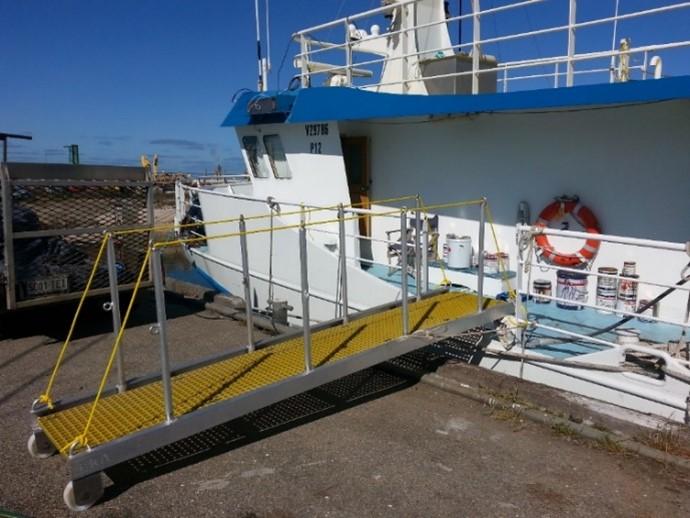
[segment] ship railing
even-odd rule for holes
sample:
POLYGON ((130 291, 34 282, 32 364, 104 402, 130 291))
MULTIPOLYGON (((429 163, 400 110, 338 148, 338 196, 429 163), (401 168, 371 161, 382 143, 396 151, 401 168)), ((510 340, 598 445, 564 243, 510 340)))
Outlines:
POLYGON ((540 258, 539 249, 535 242, 536 237, 541 235, 554 236, 571 240, 590 240, 669 253, 673 256, 678 255, 679 263, 686 264, 690 250, 690 243, 666 241, 538 227, 526 225, 517 225, 517 236, 519 252, 517 266, 515 319, 523 328, 538 329, 564 336, 564 341, 578 340, 620 349, 631 350, 661 358, 668 365, 678 365, 690 377, 690 350, 685 343, 686 358, 671 355, 654 347, 627 343, 623 344, 603 339, 604 332, 586 335, 559 327, 546 325, 531 317, 523 302, 529 299, 575 307, 589 308, 605 313, 612 314, 630 321, 634 319, 666 324, 677 327, 679 340, 677 355, 682 352, 683 339, 690 327, 690 315, 687 310, 684 315, 670 317, 649 312, 660 301, 653 297, 643 305, 635 301, 635 310, 631 311, 621 306, 602 305, 597 299, 593 304, 589 295, 591 290, 582 289, 577 297, 566 297, 550 294, 535 290, 531 282, 533 269, 549 272, 563 271, 585 275, 589 279, 597 279, 616 280, 615 292, 618 299, 618 282, 634 282, 637 288, 645 285, 658 292, 657 298, 665 291, 672 290, 690 295, 690 268, 690 263, 679 269, 679 282, 673 283, 646 279, 639 276, 613 275, 583 268, 571 268, 549 264, 540 258))
POLYGON ((472 76, 470 94, 485 93, 480 84, 481 74, 497 74, 496 82, 501 84, 500 91, 507 92, 512 81, 524 84, 526 80, 550 79, 553 87, 574 86, 578 77, 590 76, 585 82, 607 82, 592 80, 591 75, 606 74, 608 82, 623 82, 633 78, 633 72, 638 72, 641 79, 664 77, 662 56, 649 54, 682 49, 690 47, 690 40, 675 41, 632 47, 638 36, 648 39, 648 35, 635 34, 635 38, 618 41, 620 22, 642 18, 646 19, 690 8, 690 2, 678 2, 647 9, 577 22, 577 0, 527 0, 481 10, 480 0, 472 0, 470 13, 378 34, 362 34, 361 39, 353 39, 351 27, 354 22, 388 13, 393 9, 405 7, 419 0, 406 0, 305 29, 293 34, 293 39, 300 43, 300 50, 295 57, 295 65, 301 72, 297 75, 303 87, 311 86, 313 77, 321 75, 326 78, 339 75, 342 80, 337 85, 377 90, 383 87, 401 86, 400 93, 406 93, 413 82, 472 76), (440 25, 462 24, 464 20, 471 21, 472 41, 391 56, 383 56, 363 47, 361 42, 371 42, 395 36, 412 39, 418 30, 440 25), (481 24, 497 14, 519 9, 527 9, 534 5, 547 2, 563 4, 568 6, 566 23, 539 29, 482 39, 481 24), (387 62, 403 60, 406 65, 423 55, 442 54, 449 51, 465 54, 471 61, 471 69, 444 74, 411 77, 405 66, 401 80, 369 83, 362 80, 370 77, 387 62), (554 34, 565 34, 566 54, 537 58, 502 60, 499 54, 496 66, 482 67, 486 46, 526 39, 534 39, 554 34), (608 24, 612 27, 611 48, 594 52, 577 52, 576 39, 578 31, 608 24), (319 39, 317 34, 340 27, 345 37, 339 44, 319 39), (360 54, 375 55, 374 59, 358 61, 354 58, 360 54), (589 69, 576 69, 576 65, 596 61, 589 69), (632 56, 642 56, 642 63, 632 64, 632 56), (338 62, 331 65, 318 59, 334 59, 338 62), (553 67, 553 71, 542 72, 545 67, 553 67), (345 56, 332 56, 334 51, 345 56), (536 69, 535 73, 529 73, 529 69, 536 69))
MULTIPOLYGON (((406 249, 407 257, 413 260, 412 274, 415 279, 416 296, 420 297, 423 291, 430 290, 429 275, 429 254, 422 251, 428 251, 433 232, 427 222, 435 215, 423 204, 420 194, 413 194, 355 204, 341 204, 346 217, 351 220, 372 219, 398 220, 400 208, 394 206, 406 202, 411 202, 415 204, 408 212, 410 222, 414 225, 412 234, 414 242, 408 242, 406 246, 402 246, 402 238, 398 240, 379 238, 358 233, 349 233, 338 227, 334 230, 336 221, 334 217, 321 225, 308 225, 308 234, 317 233, 337 236, 341 239, 353 239, 392 246, 399 245, 406 249)), ((276 217, 296 218, 305 210, 309 220, 312 214, 320 214, 324 216, 337 216, 339 204, 329 206, 309 204, 279 200, 272 197, 263 198, 225 191, 187 185, 178 185, 178 200, 186 200, 183 213, 187 214, 190 207, 201 209, 201 204, 190 201, 192 197, 183 193, 203 193, 211 196, 257 203, 264 210, 273 210, 276 217), (279 207, 293 208, 291 211, 274 211, 279 207)), ((484 278, 483 265, 485 245, 485 228, 487 221, 488 201, 484 198, 462 202, 460 206, 467 207, 476 206, 478 210, 478 261, 477 288, 479 305, 483 303, 484 291, 484 278)), ((373 258, 345 254, 345 260, 367 264, 385 266, 391 272, 398 271, 403 279, 406 262, 400 257, 400 265, 378 261, 373 258)), ((238 267, 206 254, 205 258, 221 266, 238 271, 238 267)), ((198 243, 205 243, 202 235, 186 224, 185 232, 192 234, 199 238, 198 243)), ((195 222, 199 226, 216 222, 206 222, 201 218, 188 216, 188 220, 195 222)), ((338 301, 321 293, 319 299, 338 304, 338 301)), ((442 209, 459 206, 455 203, 433 206, 442 209)), ((300 290, 298 286, 285 284, 280 286, 294 291, 300 290)), ((178 233, 183 227, 177 226, 178 233)), ((178 216, 178 223, 183 218, 178 216)), ((406 235, 401 231, 400 236, 406 235)))
POLYGON ((242 174, 214 175, 192 176, 188 179, 191 181, 191 185, 203 186, 224 185, 229 185, 241 183, 245 183, 252 178, 249 174, 244 173, 242 174))

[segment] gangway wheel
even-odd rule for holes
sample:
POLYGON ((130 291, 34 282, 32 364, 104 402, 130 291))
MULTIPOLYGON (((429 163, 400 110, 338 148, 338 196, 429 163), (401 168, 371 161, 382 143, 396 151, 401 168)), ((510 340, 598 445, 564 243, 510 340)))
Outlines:
POLYGON ((70 481, 66 486, 63 492, 63 499, 67 507, 71 510, 76 512, 85 511, 94 505, 103 495, 103 487, 101 473, 96 474, 76 481, 70 481))
POLYGON ((27 440, 27 448, 31 456, 38 459, 44 459, 52 456, 55 452, 54 447, 43 437, 37 437, 36 433, 32 433, 27 440))

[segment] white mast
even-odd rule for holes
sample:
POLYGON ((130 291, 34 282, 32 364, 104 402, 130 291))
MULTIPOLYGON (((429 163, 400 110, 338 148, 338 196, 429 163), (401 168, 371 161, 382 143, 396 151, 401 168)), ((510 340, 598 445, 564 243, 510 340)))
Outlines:
POLYGON ((269 79, 269 75, 271 68, 271 55, 270 32, 270 19, 269 0, 265 0, 265 20, 266 42, 266 57, 264 58, 265 64, 263 78, 264 76, 264 86, 267 91, 268 88, 269 79))
POLYGON ((257 87, 258 92, 265 91, 264 70, 261 47, 261 37, 259 15, 259 0, 255 0, 255 27, 256 31, 257 53, 258 76, 257 87))

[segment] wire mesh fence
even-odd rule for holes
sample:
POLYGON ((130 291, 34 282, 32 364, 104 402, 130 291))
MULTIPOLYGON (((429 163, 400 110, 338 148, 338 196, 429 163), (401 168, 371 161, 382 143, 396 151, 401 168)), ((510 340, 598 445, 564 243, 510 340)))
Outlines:
MULTIPOLYGON (((36 177, 12 178, 12 163, 3 172, 3 180, 0 217, 0 261, 3 266, 0 278, 0 288, 5 310, 52 301, 75 298, 83 291, 105 231, 144 226, 152 224, 151 185, 137 168, 130 168, 131 181, 120 177, 113 179, 96 167, 74 168, 69 177, 49 178, 44 165, 36 169, 36 177)), ((148 242, 148 233, 119 236, 115 243, 118 283, 121 287, 132 283, 148 242)), ((108 269, 103 263, 95 273, 92 289, 108 288, 108 269)))

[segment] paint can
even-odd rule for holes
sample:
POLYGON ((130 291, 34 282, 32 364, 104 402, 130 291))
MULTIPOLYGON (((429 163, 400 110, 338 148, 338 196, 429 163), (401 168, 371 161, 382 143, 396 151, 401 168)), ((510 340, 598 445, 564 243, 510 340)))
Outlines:
POLYGON ((653 304, 653 305, 642 312, 639 311, 652 300, 641 299, 638 305, 638 309, 639 315, 638 320, 642 322, 654 322, 656 321, 645 317, 648 316, 658 317, 658 303, 653 304))
POLYGON ((579 310, 584 307, 580 304, 587 300, 587 274, 560 270, 557 270, 557 286, 556 291, 558 299, 566 299, 563 301, 557 301, 557 307, 570 310, 579 310))
POLYGON ((552 284, 550 280, 542 279, 535 279, 533 283, 534 301, 539 304, 550 304, 550 299, 538 296, 541 295, 552 296, 552 284))
POLYGON ((623 266, 623 268, 621 274, 623 276, 632 276, 636 274, 636 262, 630 261, 624 261, 623 266))
POLYGON ((472 251, 471 236, 457 236, 447 237, 446 245, 448 249, 447 258, 447 265, 449 268, 460 269, 469 268, 471 264, 472 251))
POLYGON ((503 271, 507 271, 509 268, 509 256, 506 252, 494 253, 484 253, 484 274, 495 275, 503 271))
POLYGON ((612 267, 600 267, 597 272, 601 275, 612 276, 610 277, 597 277, 596 305, 599 307, 598 312, 603 313, 611 313, 616 309, 617 299, 618 280, 615 278, 618 272, 616 268, 612 267))
POLYGON ((620 312, 624 311, 631 313, 635 313, 637 307, 638 285, 637 279, 640 277, 634 273, 629 275, 621 275, 621 278, 618 283, 618 292, 616 309, 620 312))

